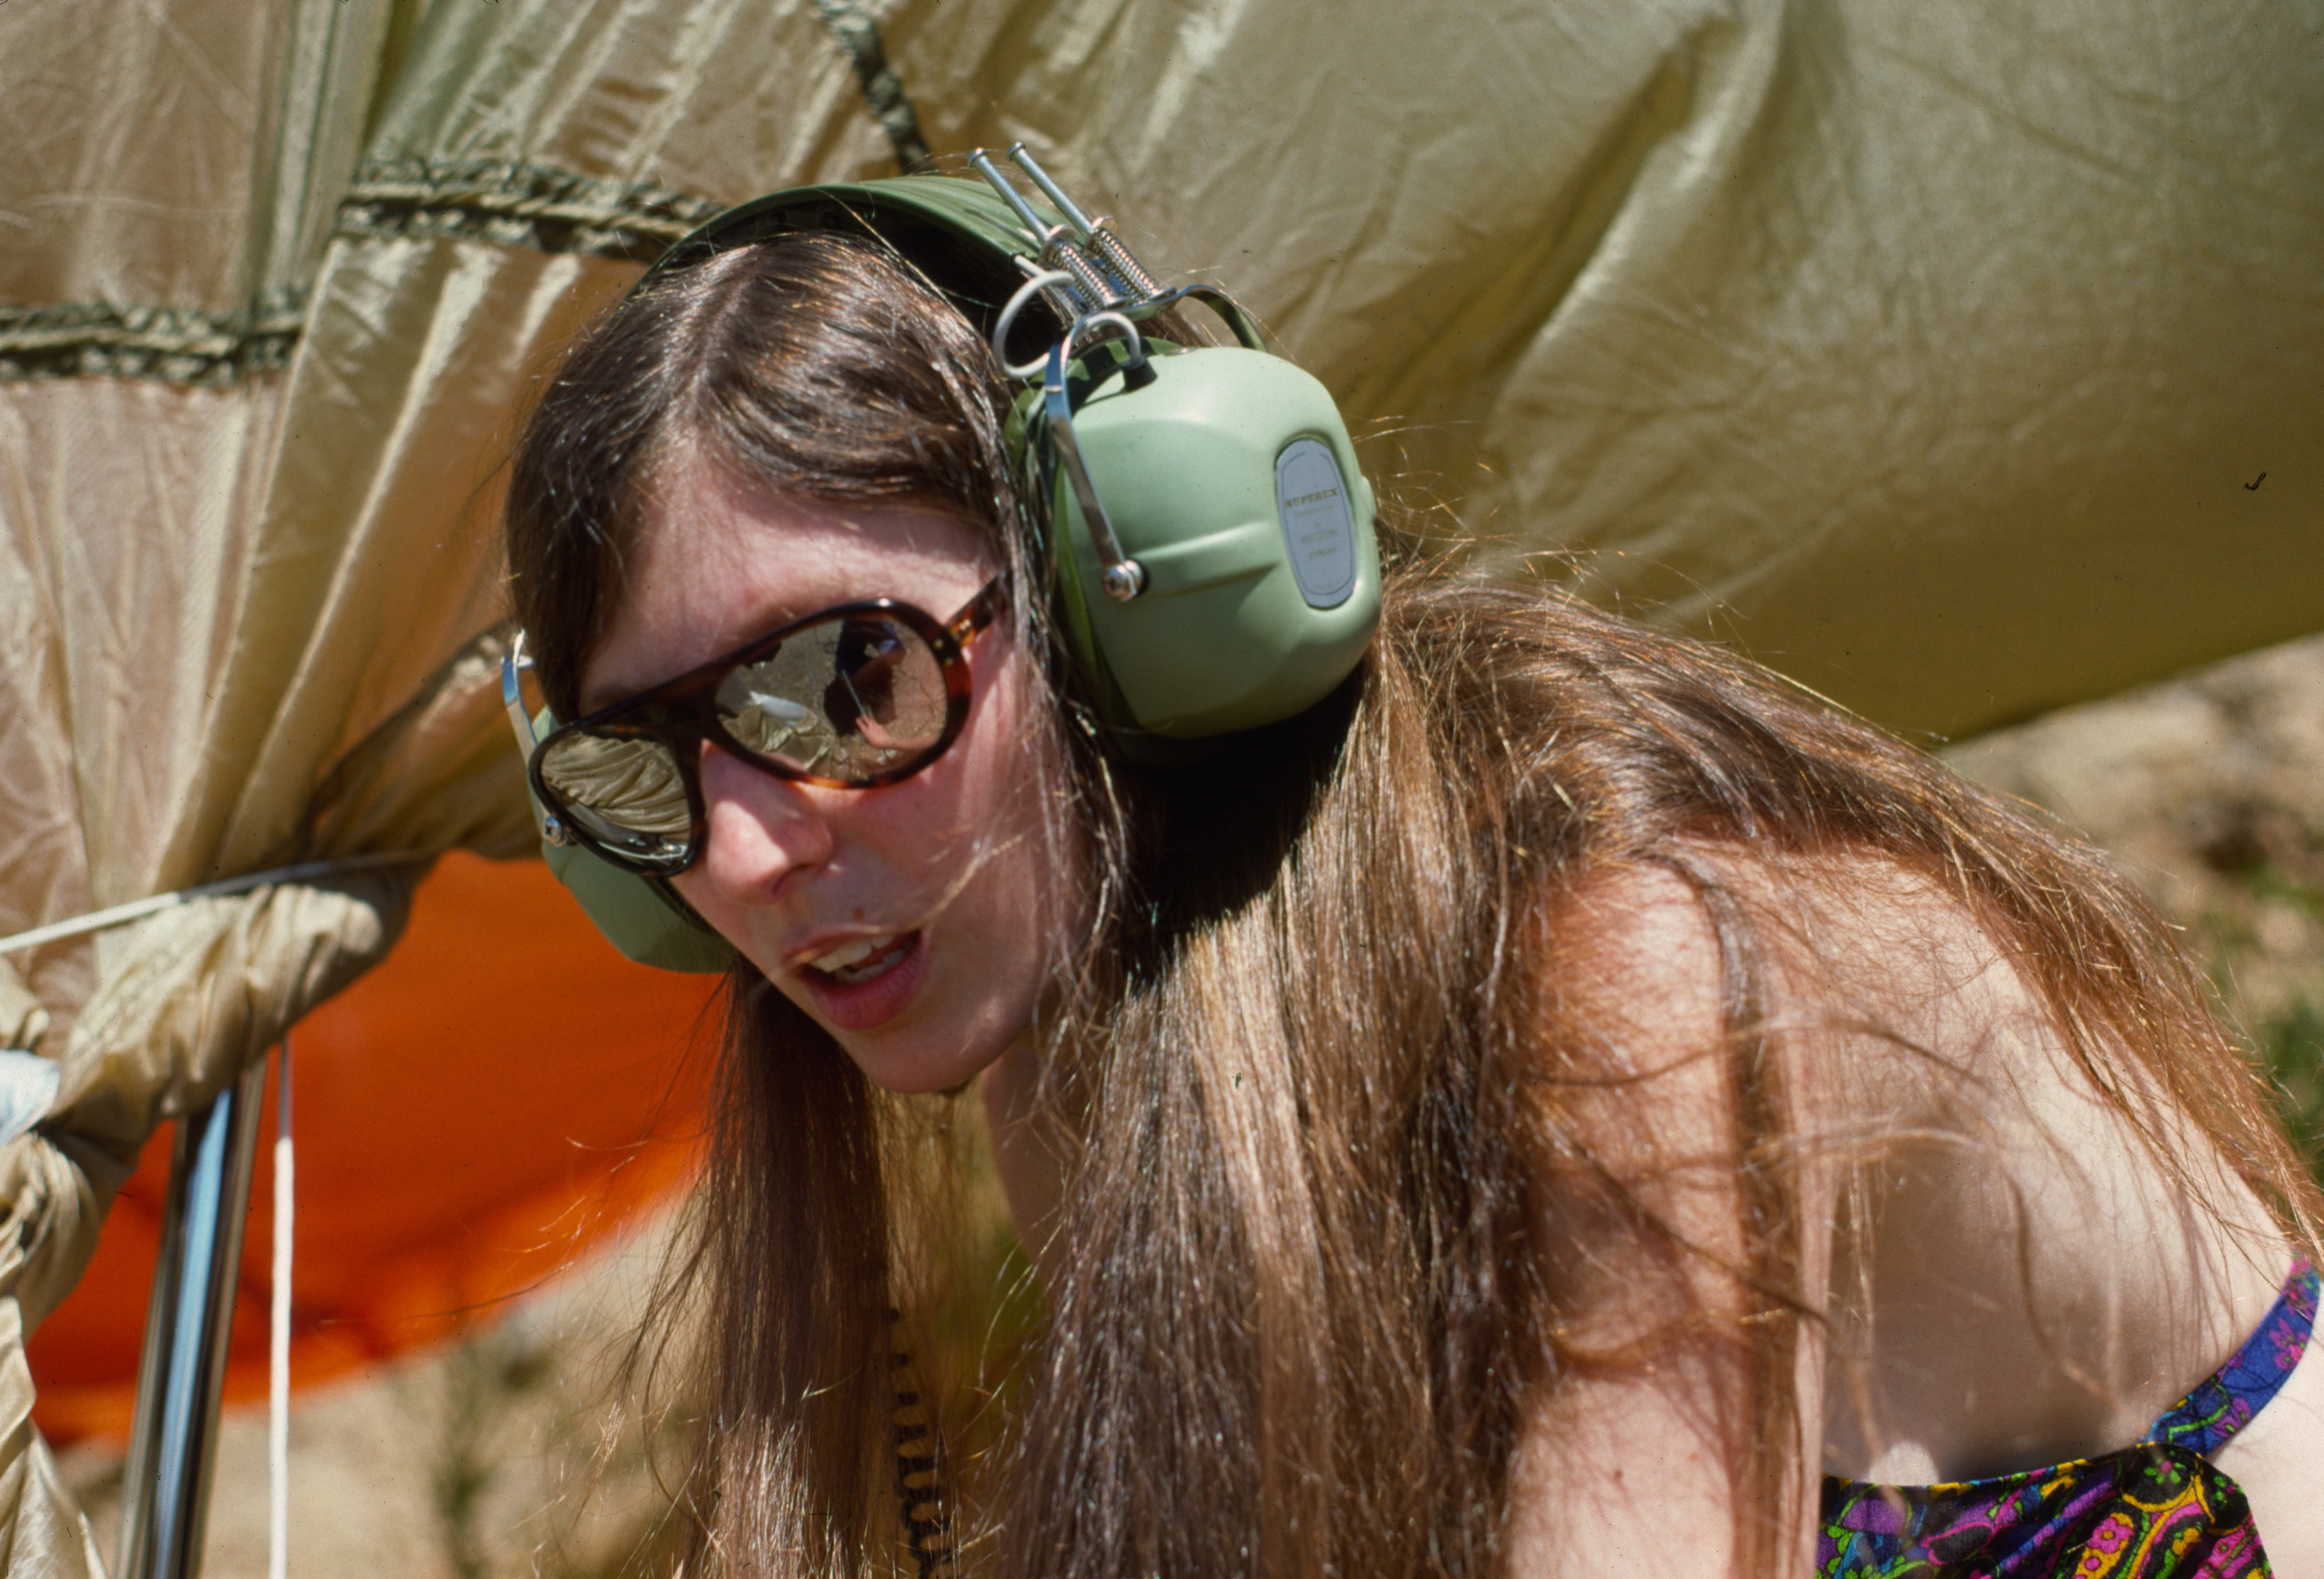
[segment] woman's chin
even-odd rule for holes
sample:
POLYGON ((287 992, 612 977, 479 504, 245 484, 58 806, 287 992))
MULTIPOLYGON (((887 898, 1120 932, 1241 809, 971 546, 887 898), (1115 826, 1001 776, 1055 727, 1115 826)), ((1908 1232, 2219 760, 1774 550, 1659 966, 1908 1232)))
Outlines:
POLYGON ((872 1085, 899 1096, 956 1092, 973 1081, 1005 1050, 1005 1040, 987 1049, 948 1040, 924 1042, 918 1038, 887 1038, 834 1032, 844 1051, 872 1085))
POLYGON ((1003 1055, 1023 1025, 1025 1015, 1010 1013, 1005 1004, 977 1003, 958 1013, 945 1013, 941 993, 930 993, 914 1006, 914 1011, 868 1029, 857 1030, 821 1020, 843 1050, 872 1084, 900 1096, 954 1091, 973 1081, 1003 1055))

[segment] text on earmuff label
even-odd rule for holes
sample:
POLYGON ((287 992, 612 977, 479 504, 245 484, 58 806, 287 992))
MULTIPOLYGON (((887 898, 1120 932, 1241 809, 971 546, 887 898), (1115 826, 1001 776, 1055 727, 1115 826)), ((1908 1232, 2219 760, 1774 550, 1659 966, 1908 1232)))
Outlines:
POLYGON ((1331 608, 1343 603, 1352 592, 1357 574, 1353 522, 1343 476, 1330 446, 1312 438, 1301 438, 1286 446, 1276 460, 1277 508, 1289 562, 1303 599, 1313 608, 1331 608))

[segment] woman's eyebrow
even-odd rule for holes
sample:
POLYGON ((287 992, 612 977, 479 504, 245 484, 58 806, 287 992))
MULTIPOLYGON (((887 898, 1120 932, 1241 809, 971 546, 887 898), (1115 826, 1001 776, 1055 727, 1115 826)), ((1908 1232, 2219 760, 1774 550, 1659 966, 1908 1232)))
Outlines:
MULTIPOLYGON (((641 678, 627 672, 601 678, 582 687, 578 700, 578 716, 586 717, 689 672, 704 662, 715 661, 739 643, 727 643, 713 652, 672 668, 641 678)), ((771 623, 766 629, 777 628, 771 623)))
MULTIPOLYGON (((662 685, 708 663, 715 662, 755 638, 746 638, 742 642, 724 643, 715 651, 642 679, 624 675, 585 686, 580 694, 580 716, 586 717, 662 685)), ((778 623, 770 623, 765 628, 770 631, 778 628, 778 623)))
POLYGON ((578 696, 577 716, 584 717, 591 716, 606 707, 650 687, 602 681, 596 684, 585 686, 578 696))

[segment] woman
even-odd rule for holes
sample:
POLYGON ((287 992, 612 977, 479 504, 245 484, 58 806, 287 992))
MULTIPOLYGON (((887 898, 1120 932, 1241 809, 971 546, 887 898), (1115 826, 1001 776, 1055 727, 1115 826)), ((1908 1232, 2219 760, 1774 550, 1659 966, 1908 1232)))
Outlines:
POLYGON ((1539 591, 1487 586, 1394 546, 1378 640, 1322 705, 1177 768, 1127 761, 1064 654, 1036 501, 1020 496, 1006 431, 1015 391, 977 321, 862 236, 808 229, 663 270, 586 335, 532 414, 513 468, 507 538, 515 605, 558 717, 601 715, 678 675, 685 693, 756 674, 724 659, 775 631, 926 643, 968 699, 953 734, 901 747, 827 700, 811 753, 790 702, 763 698, 762 735, 689 749, 702 809, 668 883, 733 950, 721 1114, 693 1270, 707 1306, 706 1413, 688 1496, 694 1572, 854 1574, 897 1561, 889 1309, 924 1303, 945 1253, 941 1178, 900 1162, 905 1094, 976 1091, 1047 1311, 1008 1449, 980 1506, 948 1506, 924 1455, 904 1463, 903 1529, 928 1566, 945 1518, 969 1568, 1009 1575, 1710 1574, 2259 1571, 2255 1523, 2281 1574, 2324 1574, 2324 1361, 2298 1363, 2314 1285, 2286 1275, 2316 1248, 2316 1195, 2164 928, 2094 855, 1921 756, 1733 657, 1539 591), (907 604, 866 638, 834 606, 907 604), (2162 1422, 2241 1345, 2244 1369, 2162 1422))

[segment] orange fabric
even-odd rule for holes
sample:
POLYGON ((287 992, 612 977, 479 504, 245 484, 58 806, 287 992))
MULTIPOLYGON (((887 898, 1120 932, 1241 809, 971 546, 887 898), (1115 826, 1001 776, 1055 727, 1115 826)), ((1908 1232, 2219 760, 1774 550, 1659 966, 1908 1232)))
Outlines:
MULTIPOLYGON (((495 863, 456 851, 420 886, 408 931, 383 965, 301 1021, 292 1034, 297 1185, 292 1362, 293 1386, 311 1385, 482 1322, 673 1190, 688 1174, 707 1067, 711 980, 650 971, 616 956, 538 863, 495 863)), ((127 1433, 171 1150, 167 1131, 148 1144, 136 1174, 115 1202, 95 1260, 69 1298, 38 1330, 28 1347, 38 1391, 34 1418, 52 1440, 127 1433)), ((273 1120, 271 1096, 263 1124, 226 1385, 229 1401, 265 1395, 273 1120)))

